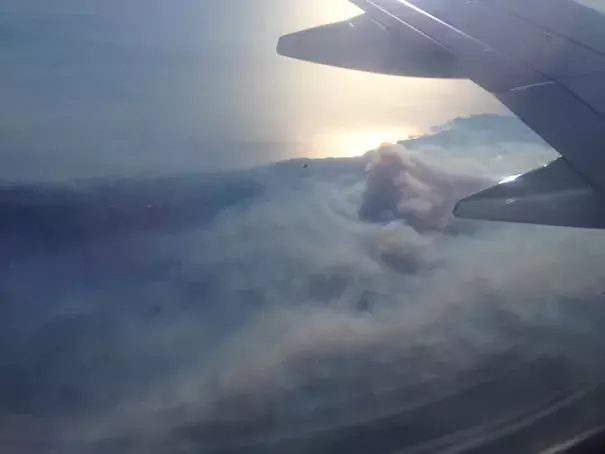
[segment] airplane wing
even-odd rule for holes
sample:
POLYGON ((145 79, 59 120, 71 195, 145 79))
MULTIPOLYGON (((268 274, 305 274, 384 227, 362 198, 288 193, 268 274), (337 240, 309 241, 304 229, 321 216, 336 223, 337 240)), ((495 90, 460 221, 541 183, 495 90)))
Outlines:
POLYGON ((461 200, 454 211, 457 217, 589 228, 605 228, 605 15, 571 0, 352 0, 365 14, 349 20, 287 35, 279 39, 278 54, 323 64, 385 74, 426 77, 468 78, 491 93, 563 156, 554 163, 461 200))

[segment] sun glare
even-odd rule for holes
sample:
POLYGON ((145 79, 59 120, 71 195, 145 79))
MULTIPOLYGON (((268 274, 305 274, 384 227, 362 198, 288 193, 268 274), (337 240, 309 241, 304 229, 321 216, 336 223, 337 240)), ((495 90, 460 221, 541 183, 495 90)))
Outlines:
POLYGON ((395 143, 409 138, 417 132, 409 129, 404 129, 400 128, 369 129, 352 131, 336 131, 317 136, 312 145, 312 155, 316 158, 341 157, 353 157, 362 155, 367 152, 376 149, 386 143, 395 143))
POLYGON ((336 2, 326 1, 321 4, 321 8, 316 10, 316 14, 322 18, 322 20, 334 21, 343 19, 361 13, 360 9, 349 3, 345 2, 336 2))

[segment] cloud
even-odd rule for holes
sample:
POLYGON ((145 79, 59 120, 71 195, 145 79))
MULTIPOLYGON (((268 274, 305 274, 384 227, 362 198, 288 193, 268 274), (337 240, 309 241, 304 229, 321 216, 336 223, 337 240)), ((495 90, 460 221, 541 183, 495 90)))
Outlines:
MULTIPOLYGON (((182 185, 177 200, 195 201, 200 187, 212 190, 196 203, 184 203, 188 213, 174 229, 169 222, 90 234, 52 250, 20 252, 0 273, 3 327, 0 390, 11 425, 0 434, 2 440, 50 419, 60 427, 39 429, 47 446, 58 443, 75 452, 228 452, 247 452, 259 442, 270 452, 364 452, 357 437, 362 436, 377 451, 431 442, 451 444, 484 441, 535 408, 548 412, 547 402, 603 377, 595 365, 602 354, 601 273, 605 255, 605 238, 598 232, 453 220, 450 207, 457 199, 508 174, 527 170, 553 158, 554 152, 512 127, 508 118, 458 120, 432 136, 384 147, 360 158, 282 163, 231 176, 225 185, 182 185), (220 210, 215 207, 230 194, 236 194, 220 210), (15 414, 31 414, 33 419, 15 419, 15 414), (242 198, 242 188, 254 188, 242 198)), ((554 422, 544 416, 523 440, 546 444, 565 431, 552 430, 554 422)), ((31 448, 16 441, 15 452, 36 452, 31 448)))
POLYGON ((436 229, 441 230, 453 221, 452 211, 455 204, 461 198, 490 185, 492 180, 484 175, 472 175, 455 174, 449 169, 444 171, 424 162, 418 154, 406 149, 403 145, 383 146, 374 155, 368 167, 368 175, 362 204, 359 211, 361 219, 372 221, 387 221, 402 218, 419 230, 436 229))

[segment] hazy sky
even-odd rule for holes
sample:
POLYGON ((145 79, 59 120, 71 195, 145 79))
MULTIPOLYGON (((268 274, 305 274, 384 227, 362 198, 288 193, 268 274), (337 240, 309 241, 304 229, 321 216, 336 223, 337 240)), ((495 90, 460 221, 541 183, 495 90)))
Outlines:
POLYGON ((229 0, 218 2, 187 0, 168 2, 157 0, 108 1, 62 0, 47 2, 32 0, 10 0, 0 3, 0 64, 3 69, 0 75, 0 151, 3 163, 0 179, 66 179, 108 175, 153 175, 159 173, 237 168, 297 156, 357 155, 385 140, 401 139, 462 114, 499 111, 500 106, 489 96, 465 81, 434 81, 377 76, 302 63, 276 56, 275 43, 281 34, 354 15, 359 11, 344 0, 229 0))

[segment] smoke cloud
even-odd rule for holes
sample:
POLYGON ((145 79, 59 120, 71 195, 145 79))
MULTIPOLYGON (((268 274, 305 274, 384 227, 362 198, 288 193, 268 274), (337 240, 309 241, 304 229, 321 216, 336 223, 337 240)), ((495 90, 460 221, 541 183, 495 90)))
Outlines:
POLYGON ((254 182, 254 190, 199 218, 195 204, 186 204, 192 215, 173 227, 167 215, 151 225, 115 229, 110 236, 94 231, 51 250, 17 251, 1 270, 2 326, 0 395, 5 403, 0 419, 0 441, 16 452, 46 452, 57 445, 64 452, 386 452, 406 448, 428 453, 458 446, 489 446, 488 452, 549 444, 605 416, 599 414, 602 346, 601 324, 605 239, 600 232, 455 220, 450 212, 455 201, 510 174, 529 170, 557 156, 512 119, 478 117, 457 121, 427 137, 385 146, 360 158, 282 163, 229 177, 254 182), (561 411, 575 412, 576 418, 559 430, 561 411))

